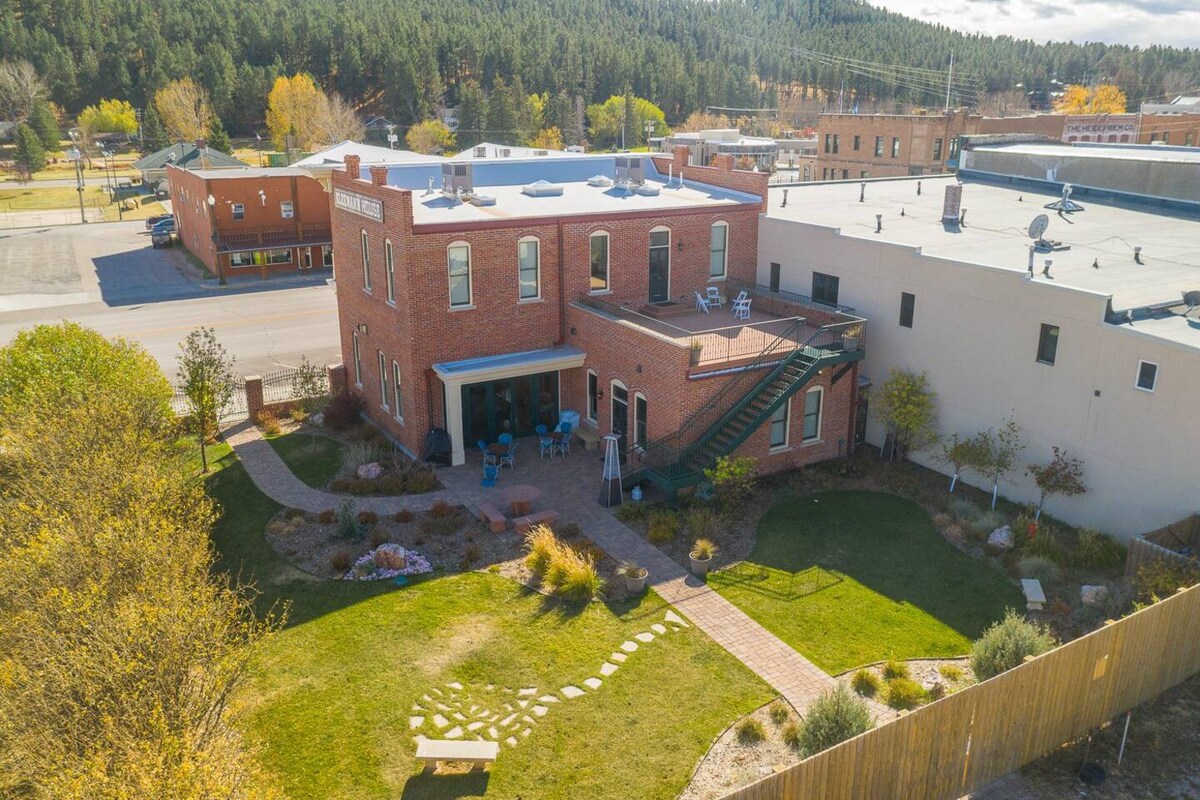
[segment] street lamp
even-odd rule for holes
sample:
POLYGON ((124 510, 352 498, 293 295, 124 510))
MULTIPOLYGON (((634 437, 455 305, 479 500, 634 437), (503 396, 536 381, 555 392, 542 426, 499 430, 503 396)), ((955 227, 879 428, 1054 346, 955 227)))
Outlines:
POLYGON ((81 223, 87 223, 84 207, 83 194, 84 190, 81 154, 78 148, 73 146, 68 153, 69 160, 73 162, 75 168, 77 184, 76 188, 78 193, 81 223))
POLYGON ((218 245, 217 222, 215 212, 216 198, 210 193, 207 197, 206 201, 210 210, 210 225, 214 256, 216 266, 219 285, 226 286, 226 281, 223 272, 218 245))

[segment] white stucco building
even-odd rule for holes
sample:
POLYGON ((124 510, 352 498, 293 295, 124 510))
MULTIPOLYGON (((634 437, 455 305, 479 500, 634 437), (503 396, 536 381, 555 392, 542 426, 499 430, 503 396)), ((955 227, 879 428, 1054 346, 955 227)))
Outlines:
MULTIPOLYGON (((1053 498, 1047 511, 1070 522, 1100 529, 1124 539, 1200 511, 1200 307, 1190 309, 1183 297, 1200 303, 1200 184, 1191 200, 1159 200, 1148 189, 1137 194, 1077 189, 1071 198, 1083 209, 1067 214, 1046 206, 1062 199, 1062 185, 1026 177, 1005 177, 1000 159, 992 159, 987 176, 966 170, 954 176, 812 184, 773 189, 760 229, 758 284, 849 306, 873 322, 862 371, 878 387, 893 369, 925 371, 937 396, 941 434, 972 434, 1012 416, 1022 426, 1027 446, 1018 469, 1000 488, 1015 501, 1036 501, 1036 489, 1022 466, 1047 460, 1055 444, 1083 460, 1088 494, 1074 498, 1053 498), (961 186, 960 224, 943 220, 947 187, 961 186), (1030 224, 1042 213, 1049 217, 1043 245, 1031 252, 1030 224)), ((882 445, 882 428, 872 417, 865 432, 868 443, 882 445)), ((927 451, 913 457, 919 462, 946 471, 927 451)), ((966 481, 990 489, 990 480, 967 475, 966 481)))

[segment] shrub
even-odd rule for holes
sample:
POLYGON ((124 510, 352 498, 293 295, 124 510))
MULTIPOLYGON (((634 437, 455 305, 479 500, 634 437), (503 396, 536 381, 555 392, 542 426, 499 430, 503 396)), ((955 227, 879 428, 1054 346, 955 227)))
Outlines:
POLYGON ((935 681, 926 691, 926 695, 931 702, 942 699, 946 693, 946 689, 945 684, 939 681, 935 681))
POLYGON ((360 466, 371 463, 378 463, 380 459, 380 450, 375 443, 368 441, 357 441, 345 445, 341 453, 341 465, 343 470, 353 476, 357 476, 357 470, 360 466))
POLYGON ((1006 522, 1005 516, 997 511, 985 510, 979 512, 971 519, 970 524, 971 529, 977 534, 985 537, 997 528, 1003 526, 1006 522))
POLYGON ((690 534, 696 537, 707 538, 713 536, 717 531, 719 519, 713 509, 705 505, 696 505, 684 512, 683 522, 690 534))
POLYGON ((1026 656, 1036 656, 1053 649, 1059 642, 1044 628, 1026 620, 1013 609, 1008 609, 1003 619, 989 627, 973 645, 971 657, 971 667, 981 682, 1020 665, 1026 656))
POLYGON ((474 564, 482 559, 482 551, 478 544, 469 544, 464 550, 463 557, 463 561, 468 564, 474 564))
POLYGON ((565 557, 566 569, 557 589, 559 595, 569 600, 582 601, 595 599, 602 594, 605 584, 604 580, 600 577, 593 560, 570 551, 573 555, 565 557))
POLYGON ((284 513, 284 518, 289 521, 299 519, 303 520, 306 516, 306 512, 302 509, 294 508, 289 508, 284 513))
POLYGON ((347 499, 342 502, 338 510, 338 535, 344 538, 358 539, 362 537, 365 531, 363 527, 359 522, 353 501, 347 499))
POLYGON ((978 507, 972 502, 963 498, 954 498, 949 501, 947 507, 948 513, 957 521, 961 523, 974 519, 979 513, 978 507))
POLYGON ((1038 556, 1056 563, 1063 563, 1066 559, 1066 552, 1060 540, 1057 529, 1049 523, 1042 523, 1034 527, 1034 532, 1026 541, 1021 550, 1022 554, 1026 556, 1038 556))
POLYGON ((1145 604, 1158 602, 1175 594, 1179 588, 1192 586, 1200 580, 1200 570, 1193 564, 1186 564, 1164 558, 1157 558, 1139 567, 1133 581, 1133 587, 1136 601, 1145 604))
POLYGON ((409 472, 404 479, 404 487, 407 492, 411 494, 421 494, 436 490, 440 487, 438 480, 432 471, 424 468, 409 472))
POLYGON ((447 506, 451 509, 449 513, 440 513, 434 514, 432 510, 420 521, 420 532, 430 535, 436 535, 447 536, 456 533, 462 526, 464 521, 462 516, 458 510, 452 506, 447 506))
POLYGON ((438 500, 427 512, 428 516, 435 518, 447 518, 455 516, 458 513, 456 507, 444 501, 438 500))
POLYGON ((526 533, 526 546, 529 552, 526 558, 526 564, 534 574, 541 576, 543 588, 569 600, 590 600, 599 596, 603 591, 605 583, 596 569, 594 559, 581 554, 560 541, 549 527, 539 524, 526 533))
POLYGON ((272 436, 279 435, 282 430, 280 422, 275 413, 269 410, 262 410, 256 415, 255 424, 262 430, 265 435, 272 436))
POLYGON ((376 512, 364 510, 359 512, 357 516, 359 523, 363 525, 373 525, 377 523, 379 518, 376 512))
POLYGON ((395 522, 403 524, 411 522, 414 518, 413 513, 407 509, 401 509, 400 511, 396 512, 393 518, 395 522))
POLYGON ((650 507, 643 503, 637 502, 623 502, 618 508, 615 515, 620 521, 628 523, 640 520, 646 518, 649 513, 650 507))
POLYGON ((349 569, 353 562, 353 557, 351 551, 345 548, 341 548, 332 552, 329 558, 329 562, 332 569, 339 573, 344 573, 349 569))
POLYGON ((376 548, 390 541, 390 536, 385 529, 378 527, 373 527, 369 533, 368 540, 372 548, 376 548))
POLYGON ((696 539, 690 552, 690 556, 698 560, 707 560, 713 558, 719 549, 715 543, 708 539, 701 538, 696 539))
POLYGON ((1058 565, 1043 556, 1033 555, 1026 555, 1021 557, 1018 563, 1018 571, 1022 578, 1035 579, 1046 585, 1057 581, 1060 571, 1058 565))
POLYGON ((302 423, 308 418, 309 414, 303 407, 297 406, 293 406, 288 411, 288 415, 295 423, 302 423))
POLYGON ((750 717, 745 719, 737 725, 736 732, 739 743, 745 745, 753 745, 764 741, 766 737, 766 731, 762 723, 756 718, 750 717))
POLYGON ((361 422, 361 415, 365 407, 362 397, 345 390, 332 399, 326 407, 324 413, 324 424, 334 430, 345 431, 361 422))
POLYGON ((861 734, 872 726, 869 710, 865 702, 851 692, 842 684, 838 684, 835 688, 814 701, 800 722, 796 739, 799 751, 805 756, 809 756, 861 734))
POLYGON ((731 509, 739 507, 749 500, 753 493, 756 476, 756 462, 754 458, 741 456, 735 457, 721 456, 713 468, 704 470, 705 477, 712 483, 716 502, 723 508, 731 509))
POLYGON ((769 714, 770 718, 775 725, 781 726, 790 720, 791 714, 787 704, 782 701, 776 701, 769 707, 769 714))
POLYGON ((856 671, 851 679, 851 685, 855 692, 862 696, 871 697, 875 696, 881 687, 882 683, 881 679, 874 673, 868 669, 863 668, 856 671))
POLYGON ((387 473, 374 481, 374 488, 376 493, 387 495, 400 495, 407 493, 407 481, 404 476, 393 473, 387 473))
POLYGON ((1100 569, 1112 569, 1121 567, 1126 561, 1126 548, 1111 537, 1098 531, 1090 529, 1082 529, 1078 532, 1077 543, 1069 558, 1077 567, 1100 569))
POLYGON ((927 693, 921 685, 908 678, 898 677, 887 681, 885 696, 885 701, 889 707, 899 710, 912 709, 922 704, 927 699, 927 693))
POLYGON ((530 569, 533 574, 540 577, 545 573, 558 549, 561 545, 550 528, 545 525, 535 525, 525 535, 525 545, 528 551, 525 561, 526 566, 530 569))
POLYGON ((330 524, 336 521, 336 512, 332 509, 324 509, 317 515, 318 522, 322 524, 330 524))
POLYGON ((794 721, 786 725, 783 730, 781 735, 785 744, 793 749, 797 750, 801 749, 800 728, 794 721))
POLYGON ((673 511, 663 509, 654 511, 650 515, 647 537, 653 544, 662 544, 673 540, 679 531, 680 523, 678 515, 673 511))
POLYGON ((889 659, 884 665, 882 669, 882 673, 885 680, 902 679, 906 679, 910 677, 910 672, 908 667, 904 662, 893 659, 889 659))
POLYGON ((955 664, 943 664, 938 667, 938 673, 946 680, 954 683, 962 681, 964 677, 964 673, 961 667, 955 664))

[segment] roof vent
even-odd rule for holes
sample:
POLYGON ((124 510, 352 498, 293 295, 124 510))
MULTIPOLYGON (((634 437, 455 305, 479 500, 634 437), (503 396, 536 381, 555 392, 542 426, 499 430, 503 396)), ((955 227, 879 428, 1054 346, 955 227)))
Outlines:
POLYGON ((522 194, 533 197, 538 197, 561 196, 563 193, 563 187, 543 180, 539 180, 531 184, 527 185, 522 188, 522 194))
POLYGON ((660 192, 660 187, 643 183, 634 189, 634 192, 639 195, 650 197, 659 196, 660 192))
POLYGON ((533 156, 543 157, 549 155, 549 151, 544 149, 533 150, 533 156))
POLYGON ((1084 210, 1084 207, 1070 199, 1073 188, 1069 183, 1065 183, 1063 186, 1061 199, 1045 205, 1043 208, 1057 210, 1061 213, 1074 213, 1084 210))
POLYGON ((442 193, 455 196, 464 195, 469 195, 473 192, 472 165, 467 163, 447 163, 442 165, 442 193))
POLYGON ((624 155, 619 155, 615 157, 616 171, 616 179, 617 183, 640 184, 645 181, 643 160, 642 156, 624 155))
POLYGON ((470 196, 469 201, 472 205, 479 206, 495 206, 497 201, 495 197, 475 194, 470 196))
POLYGON ((589 178, 587 182, 589 186, 606 188, 613 186, 613 180, 607 176, 601 175, 596 175, 589 178))

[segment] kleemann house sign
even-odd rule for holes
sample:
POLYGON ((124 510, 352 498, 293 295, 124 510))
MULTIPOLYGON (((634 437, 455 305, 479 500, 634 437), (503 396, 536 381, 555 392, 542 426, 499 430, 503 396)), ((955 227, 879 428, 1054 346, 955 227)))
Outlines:
POLYGON ((381 201, 376 199, 340 189, 334 189, 334 204, 338 208, 363 217, 382 223, 383 219, 383 206, 381 201))

